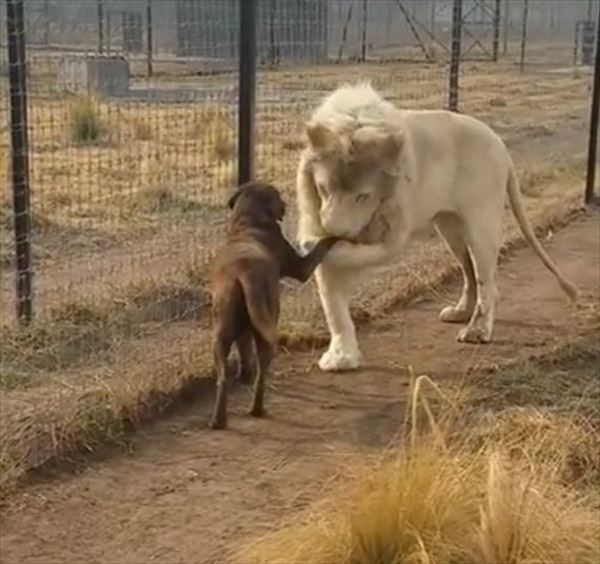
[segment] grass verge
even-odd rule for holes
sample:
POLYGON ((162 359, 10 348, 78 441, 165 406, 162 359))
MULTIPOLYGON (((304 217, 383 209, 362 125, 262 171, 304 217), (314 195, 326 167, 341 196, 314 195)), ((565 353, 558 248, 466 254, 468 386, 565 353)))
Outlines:
MULTIPOLYGON (((118 439, 128 424, 136 424, 148 417, 160 414, 188 388, 212 373, 208 347, 210 335, 206 325, 184 326, 181 334, 174 328, 172 342, 156 331, 150 333, 145 348, 135 354, 136 343, 126 342, 123 355, 114 353, 110 359, 97 362, 98 349, 108 349, 137 334, 136 322, 141 314, 140 303, 156 303, 163 294, 159 291, 149 293, 146 300, 125 300, 131 307, 119 307, 114 310, 76 308, 69 312, 61 311, 45 326, 37 326, 27 333, 12 333, 3 327, 2 349, 13 356, 9 367, 3 362, 0 395, 0 487, 7 492, 28 470, 65 457, 81 449, 90 450, 100 441, 118 439), (34 382, 30 372, 20 369, 42 363, 42 368, 47 369, 48 358, 55 363, 34 382), (90 344, 90 353, 74 362, 70 352, 82 350, 81 342, 90 344), (70 342, 72 347, 61 348, 70 342), (93 366, 84 366, 88 360, 93 366)), ((424 289, 449 278, 457 271, 451 258, 443 255, 445 259, 427 262, 415 277, 401 279, 356 312, 359 325, 412 298, 424 289)), ((282 323, 282 344, 288 348, 304 348, 322 344, 326 339, 322 322, 306 324, 309 315, 300 315, 305 323, 296 324, 292 315, 282 323)), ((563 224, 577 207, 580 196, 578 189, 549 202, 547 207, 539 206, 532 220, 541 232, 563 224)), ((515 228, 509 231, 507 246, 512 248, 523 243, 515 228)), ((283 308, 295 314, 293 307, 283 308)), ((191 293, 201 293, 196 287, 191 293)))
MULTIPOLYGON (((600 474, 600 453, 597 361, 600 350, 595 339, 559 351, 535 363, 517 365, 476 383, 483 388, 491 382, 505 391, 513 388, 514 382, 545 381, 546 401, 538 402, 534 394, 520 406, 507 408, 504 400, 490 399, 473 404, 471 394, 481 395, 477 390, 443 393, 444 401, 450 397, 449 407, 441 407, 436 420, 431 401, 413 384, 412 417, 402 447, 391 448, 376 465, 357 465, 354 470, 345 468, 346 478, 339 480, 330 497, 239 551, 234 558, 249 564, 336 562, 343 564, 496 564, 500 562, 510 564, 593 564, 600 558, 600 500, 598 489, 600 474), (424 409, 430 432, 424 432, 418 427, 420 408, 424 409), (577 391, 578 401, 563 393, 565 386, 577 391), (581 413, 580 399, 584 398, 593 410, 581 413), (554 385, 548 387, 549 374, 554 385)), ((416 380, 422 385, 428 382, 425 378, 416 380)))

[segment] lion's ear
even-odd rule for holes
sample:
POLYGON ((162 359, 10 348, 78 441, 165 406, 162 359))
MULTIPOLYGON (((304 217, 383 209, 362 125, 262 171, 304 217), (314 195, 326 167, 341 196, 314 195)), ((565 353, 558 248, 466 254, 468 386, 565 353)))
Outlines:
POLYGON ((355 153, 360 154, 370 154, 382 160, 395 159, 399 154, 402 148, 403 142, 403 136, 401 132, 389 132, 373 126, 364 126, 357 129, 354 133, 352 139, 352 147, 355 153))
POLYGON ((316 150, 323 150, 332 148, 338 144, 338 139, 335 133, 325 126, 321 124, 312 122, 308 122, 305 127, 306 134, 311 147, 316 150))
POLYGON ((374 159, 386 168, 390 167, 392 170, 397 162, 404 143, 404 137, 402 132, 393 132, 385 131, 380 128, 371 126, 363 126, 355 131, 352 140, 352 149, 354 154, 369 157, 374 159))
POLYGON ((382 140, 379 149, 382 159, 387 161, 389 163, 395 163, 397 160, 402 150, 404 143, 404 135, 391 133, 382 140))

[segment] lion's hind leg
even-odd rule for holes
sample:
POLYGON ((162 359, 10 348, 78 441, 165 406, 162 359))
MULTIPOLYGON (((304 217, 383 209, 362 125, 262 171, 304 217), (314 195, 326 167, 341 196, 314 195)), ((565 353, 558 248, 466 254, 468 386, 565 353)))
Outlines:
POLYGON ((489 214, 481 213, 475 217, 469 217, 465 223, 465 240, 469 248, 473 262, 478 292, 476 305, 471 318, 467 326, 459 332, 457 338, 459 342, 476 343, 489 343, 492 339, 496 303, 498 296, 496 281, 496 272, 498 256, 501 244, 502 222, 502 214, 489 214))
POLYGON ((472 259, 464 239, 464 227, 460 219, 455 214, 439 214, 434 220, 439 233, 445 241, 449 249, 459 261, 463 276, 463 286, 460 298, 456 304, 442 309, 439 316, 441 321, 448 323, 466 323, 471 319, 477 302, 477 288, 475 271, 472 259))

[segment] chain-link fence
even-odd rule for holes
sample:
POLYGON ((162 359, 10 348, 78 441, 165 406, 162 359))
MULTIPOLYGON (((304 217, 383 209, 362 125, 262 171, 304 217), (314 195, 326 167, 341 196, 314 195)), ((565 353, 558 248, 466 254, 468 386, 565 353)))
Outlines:
MULTIPOLYGON (((113 345, 113 338, 154 338, 151 354, 157 355, 171 332, 180 337, 190 320, 207 330, 205 269, 227 221, 224 203, 238 176, 239 53, 245 53, 240 37, 240 1, 229 0, 0 0, 1 15, 10 14, 1 32, 0 91, 0 166, 2 170, 2 246, 1 273, 2 321, 6 326, 15 321, 16 302, 29 303, 38 322, 69 318, 75 326, 119 320, 105 339, 81 340, 78 331, 68 333, 86 352, 113 345), (20 155, 11 156, 11 131, 20 155), (15 177, 14 164, 25 167, 21 179, 15 177), (23 9, 24 37, 18 18, 23 9)), ((322 97, 344 81, 369 80, 392 102, 406 109, 441 109, 458 102, 458 110, 485 120, 506 139, 524 173, 524 188, 535 211, 565 199, 563 176, 577 184, 586 147, 597 0, 257 0, 256 96, 255 119, 255 174, 280 186, 292 202, 295 171, 302 143, 302 125, 322 97)), ((426 233, 400 261, 383 269, 376 282, 361 291, 358 302, 370 314, 425 280, 446 251, 426 233)), ((310 284, 287 291, 286 318, 299 332, 323 325, 314 289, 310 284)), ((293 236, 294 205, 285 226, 293 236)), ((68 366, 74 353, 72 345, 60 365, 68 366)), ((208 331, 194 338, 208 342, 208 331)))

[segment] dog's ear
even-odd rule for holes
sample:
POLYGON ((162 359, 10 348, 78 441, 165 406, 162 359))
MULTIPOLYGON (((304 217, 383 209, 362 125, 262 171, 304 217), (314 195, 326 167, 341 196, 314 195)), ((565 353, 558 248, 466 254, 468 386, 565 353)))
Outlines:
POLYGON ((336 134, 324 125, 312 122, 308 122, 305 127, 305 131, 310 145, 313 149, 320 151, 334 148, 339 144, 339 140, 336 134))
POLYGON ((227 203, 227 205, 229 209, 233 209, 234 206, 237 200, 241 194, 242 189, 241 188, 237 188, 233 194, 232 194, 227 203))

